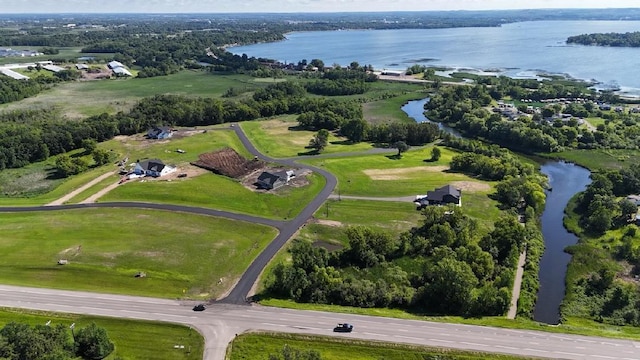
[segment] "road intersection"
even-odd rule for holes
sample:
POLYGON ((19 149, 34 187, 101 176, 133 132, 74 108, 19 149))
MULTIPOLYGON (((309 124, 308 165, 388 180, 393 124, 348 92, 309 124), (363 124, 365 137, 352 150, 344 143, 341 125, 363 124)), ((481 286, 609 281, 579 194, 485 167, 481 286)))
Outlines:
POLYGON ((260 154, 238 126, 231 126, 247 149, 253 154, 264 160, 295 168, 306 167, 326 178, 325 188, 294 218, 287 221, 279 221, 203 208, 174 205, 131 202, 78 204, 30 207, 0 207, 0 212, 39 211, 53 211, 82 208, 115 207, 144 208, 195 213, 269 225, 279 230, 278 235, 250 265, 238 282, 225 298, 211 302, 205 312, 192 312, 194 302, 96 293, 10 286, 0 285, 0 306, 37 310, 177 323, 193 327, 205 337, 204 360, 220 360, 225 358, 226 348, 235 335, 250 330, 257 330, 335 336, 364 340, 372 340, 529 356, 570 359, 607 359, 640 360, 640 342, 562 334, 540 331, 518 330, 357 315, 263 307, 248 302, 252 289, 262 271, 273 257, 330 196, 337 184, 337 179, 325 170, 296 163, 293 159, 273 159, 260 154), (337 322, 347 322, 355 325, 354 332, 346 334, 334 334, 332 330, 337 322))

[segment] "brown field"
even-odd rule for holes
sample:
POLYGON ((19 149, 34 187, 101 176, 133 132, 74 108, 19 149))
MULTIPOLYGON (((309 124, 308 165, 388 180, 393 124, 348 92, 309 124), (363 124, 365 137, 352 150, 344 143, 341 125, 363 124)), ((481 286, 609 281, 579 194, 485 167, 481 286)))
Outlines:
POLYGON ((366 169, 362 171, 373 180, 398 180, 403 179, 410 178, 409 174, 413 174, 421 172, 442 172, 447 170, 450 168, 447 166, 421 166, 417 167, 402 168, 392 169, 366 169))

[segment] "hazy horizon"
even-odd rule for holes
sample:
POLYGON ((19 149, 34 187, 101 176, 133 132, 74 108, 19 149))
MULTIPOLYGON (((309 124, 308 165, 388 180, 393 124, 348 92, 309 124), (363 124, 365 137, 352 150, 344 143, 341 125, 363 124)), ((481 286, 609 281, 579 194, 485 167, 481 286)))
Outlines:
POLYGON ((604 7, 602 0, 538 0, 534 1, 518 0, 400 0, 393 1, 385 0, 238 0, 234 1, 214 0, 113 0, 106 2, 97 2, 93 0, 67 0, 63 2, 53 2, 49 0, 2 0, 3 15, 12 14, 103 14, 118 13, 182 14, 197 13, 328 13, 351 12, 396 12, 409 11, 494 10, 555 9, 586 9, 639 8, 640 4, 634 0, 609 0, 604 7))

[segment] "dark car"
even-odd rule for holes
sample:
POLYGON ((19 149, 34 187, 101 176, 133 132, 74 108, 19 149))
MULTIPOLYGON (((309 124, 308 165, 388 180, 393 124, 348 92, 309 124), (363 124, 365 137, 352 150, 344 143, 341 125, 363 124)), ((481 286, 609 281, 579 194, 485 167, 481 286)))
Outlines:
POLYGON ((338 324, 333 330, 335 332, 352 332, 353 328, 353 325, 346 323, 340 323, 342 324, 338 324))
POLYGON ((204 304, 199 304, 193 307, 193 311, 204 311, 206 308, 204 304))

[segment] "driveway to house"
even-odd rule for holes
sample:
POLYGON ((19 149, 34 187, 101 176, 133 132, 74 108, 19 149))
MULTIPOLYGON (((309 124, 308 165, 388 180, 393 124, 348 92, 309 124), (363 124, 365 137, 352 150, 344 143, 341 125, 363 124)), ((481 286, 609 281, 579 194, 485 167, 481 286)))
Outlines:
POLYGON ((49 203, 47 206, 61 205, 68 201, 80 193, 94 185, 98 183, 106 178, 115 174, 115 171, 112 171, 101 175, 85 184, 74 190, 68 193, 60 198, 49 203))

